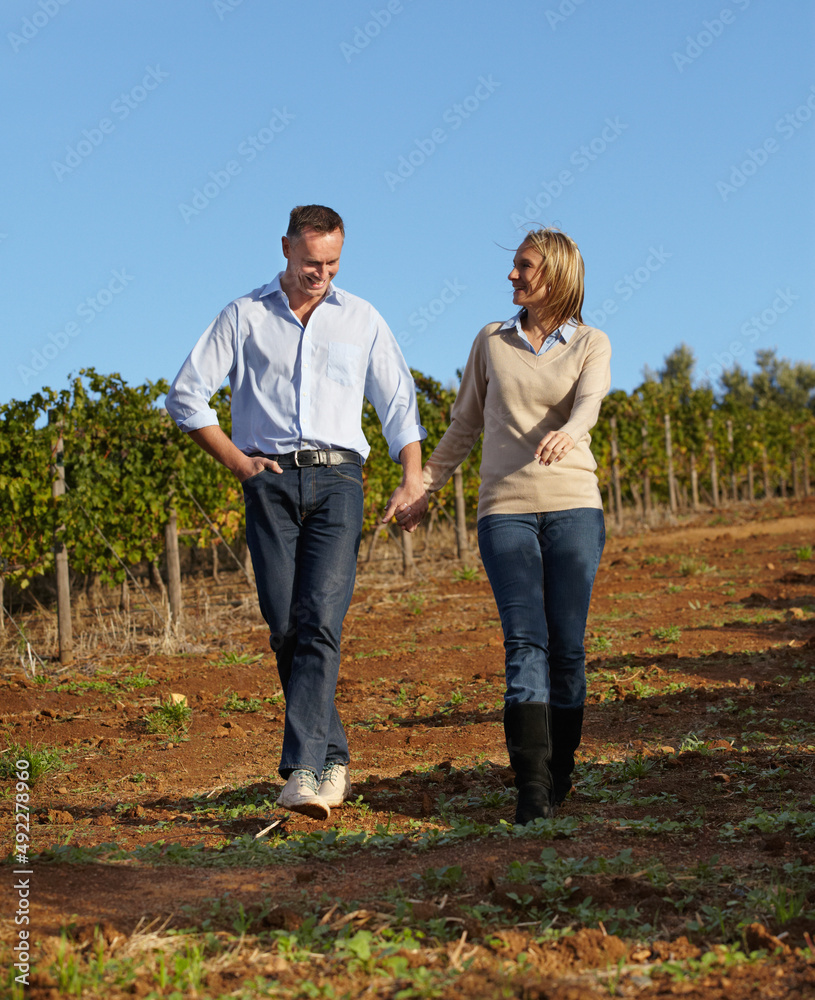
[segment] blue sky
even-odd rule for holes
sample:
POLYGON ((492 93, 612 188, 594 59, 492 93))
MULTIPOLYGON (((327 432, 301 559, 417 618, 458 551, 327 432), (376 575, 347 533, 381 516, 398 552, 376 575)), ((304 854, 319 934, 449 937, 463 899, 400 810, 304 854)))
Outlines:
POLYGON ((397 335, 410 365, 451 384, 480 326, 513 313, 507 276, 513 251, 529 226, 557 225, 578 241, 587 265, 585 319, 612 337, 612 386, 630 390, 682 340, 692 346, 699 376, 714 379, 734 359, 752 370, 755 350, 774 347, 791 359, 813 359, 815 244, 815 7, 806 0, 687 0, 683 2, 572 0, 384 0, 288 4, 249 0, 6 0, 0 12, 6 153, 0 231, 5 364, 0 371, 0 402, 29 396, 45 384, 61 389, 82 366, 122 374, 130 383, 173 377, 195 340, 226 302, 268 281, 282 266, 280 240, 293 204, 326 203, 344 215, 347 236, 337 284, 374 302, 397 335))

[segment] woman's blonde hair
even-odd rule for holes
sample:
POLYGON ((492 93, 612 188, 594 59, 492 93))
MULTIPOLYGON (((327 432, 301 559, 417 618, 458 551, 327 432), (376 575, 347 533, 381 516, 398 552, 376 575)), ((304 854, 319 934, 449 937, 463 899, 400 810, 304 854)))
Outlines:
POLYGON ((547 285, 547 294, 543 305, 559 326, 570 320, 583 325, 581 311, 584 298, 584 262, 576 243, 562 231, 552 228, 546 228, 527 232, 524 241, 540 253, 543 259, 537 288, 547 285))

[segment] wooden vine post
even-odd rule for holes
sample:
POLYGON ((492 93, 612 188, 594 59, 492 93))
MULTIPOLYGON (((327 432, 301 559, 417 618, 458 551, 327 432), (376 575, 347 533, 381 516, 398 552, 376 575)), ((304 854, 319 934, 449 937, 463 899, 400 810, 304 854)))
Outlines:
POLYGON ((610 437, 612 481, 613 487, 616 512, 616 518, 618 527, 622 528, 623 524, 623 514, 621 490, 617 428, 616 415, 610 416, 610 437))
POLYGON ((698 511, 700 506, 699 499, 698 472, 696 454, 695 450, 690 451, 690 470, 692 498, 692 507, 694 511, 698 511))
POLYGON ((649 463, 650 451, 648 437, 647 425, 644 422, 641 426, 643 470, 643 500, 644 518, 647 521, 652 509, 651 496, 651 487, 649 463))
POLYGON ((766 444, 762 444, 762 471, 763 479, 764 499, 770 498, 771 492, 768 455, 766 444))
MULTIPOLYGON (((168 518, 165 528, 165 549, 168 583, 169 606, 171 623, 175 627, 180 623, 182 615, 182 597, 179 548, 178 539, 177 514, 175 507, 171 505, 168 509, 168 518)), ((169 501, 172 505, 172 493, 169 501)))
POLYGON ((727 419, 726 424, 729 459, 732 501, 738 501, 738 491, 737 478, 735 466, 734 447, 733 423, 732 419, 727 419))
POLYGON ((667 470, 669 493, 669 503, 671 514, 674 515, 677 513, 677 501, 672 448, 671 421, 670 415, 666 410, 664 414, 666 453, 667 459, 667 470))
POLYGON ((800 432, 804 429, 799 426, 794 425, 790 427, 790 433, 792 444, 791 467, 791 474, 793 489, 793 495, 795 499, 799 499, 805 494, 803 482, 806 477, 799 461, 799 447, 802 443, 803 436, 800 432))
POLYGON ((466 563, 469 556, 469 547, 466 524, 466 511, 463 484, 463 473, 460 465, 453 473, 455 504, 455 516, 457 551, 459 559, 466 563))
MULTIPOLYGON (((752 454, 752 445, 750 448, 750 457, 747 466, 747 500, 752 503, 755 499, 755 482, 753 461, 752 454)), ((748 441, 752 434, 752 425, 748 423, 746 429, 748 436, 748 441)))
POLYGON ((707 420, 709 456, 710 460, 710 468, 711 486, 713 502, 714 507, 718 507, 720 503, 718 475, 716 456, 713 417, 711 416, 707 420))
MULTIPOLYGON (((65 526, 60 524, 55 531, 53 548, 55 559, 59 654, 60 664, 67 666, 73 662, 73 647, 70 596, 70 580, 67 550, 62 539, 65 526)), ((52 450, 52 497, 56 508, 59 509, 60 499, 65 494, 64 453, 62 427, 54 410, 49 410, 49 423, 55 425, 56 437, 52 450)))
POLYGON ((412 577, 414 570, 413 543, 413 535, 409 532, 405 530, 399 529, 401 537, 401 548, 403 575, 406 577, 412 577))

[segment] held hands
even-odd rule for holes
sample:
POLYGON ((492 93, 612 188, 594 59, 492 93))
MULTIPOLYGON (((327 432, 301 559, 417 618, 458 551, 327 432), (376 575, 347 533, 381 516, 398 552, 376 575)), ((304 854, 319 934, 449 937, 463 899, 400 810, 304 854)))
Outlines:
POLYGON ((421 521, 428 508, 428 495, 421 481, 416 484, 404 483, 397 488, 392 495, 382 519, 383 524, 387 523, 394 516, 399 527, 409 532, 413 532, 421 521))
POLYGON ((560 431, 549 431, 540 442, 535 451, 535 457, 541 465, 548 466, 559 461, 574 448, 575 442, 567 433, 560 431))

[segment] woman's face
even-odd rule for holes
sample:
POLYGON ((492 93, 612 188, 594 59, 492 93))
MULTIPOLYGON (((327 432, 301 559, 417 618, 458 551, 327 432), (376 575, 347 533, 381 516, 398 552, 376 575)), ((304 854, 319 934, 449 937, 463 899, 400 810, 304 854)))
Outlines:
POLYGON ((529 243, 525 241, 517 250, 514 259, 514 265, 508 276, 513 288, 513 301, 516 305, 525 307, 538 306, 542 303, 546 296, 547 289, 541 281, 541 275, 543 264, 543 258, 540 252, 529 243))

